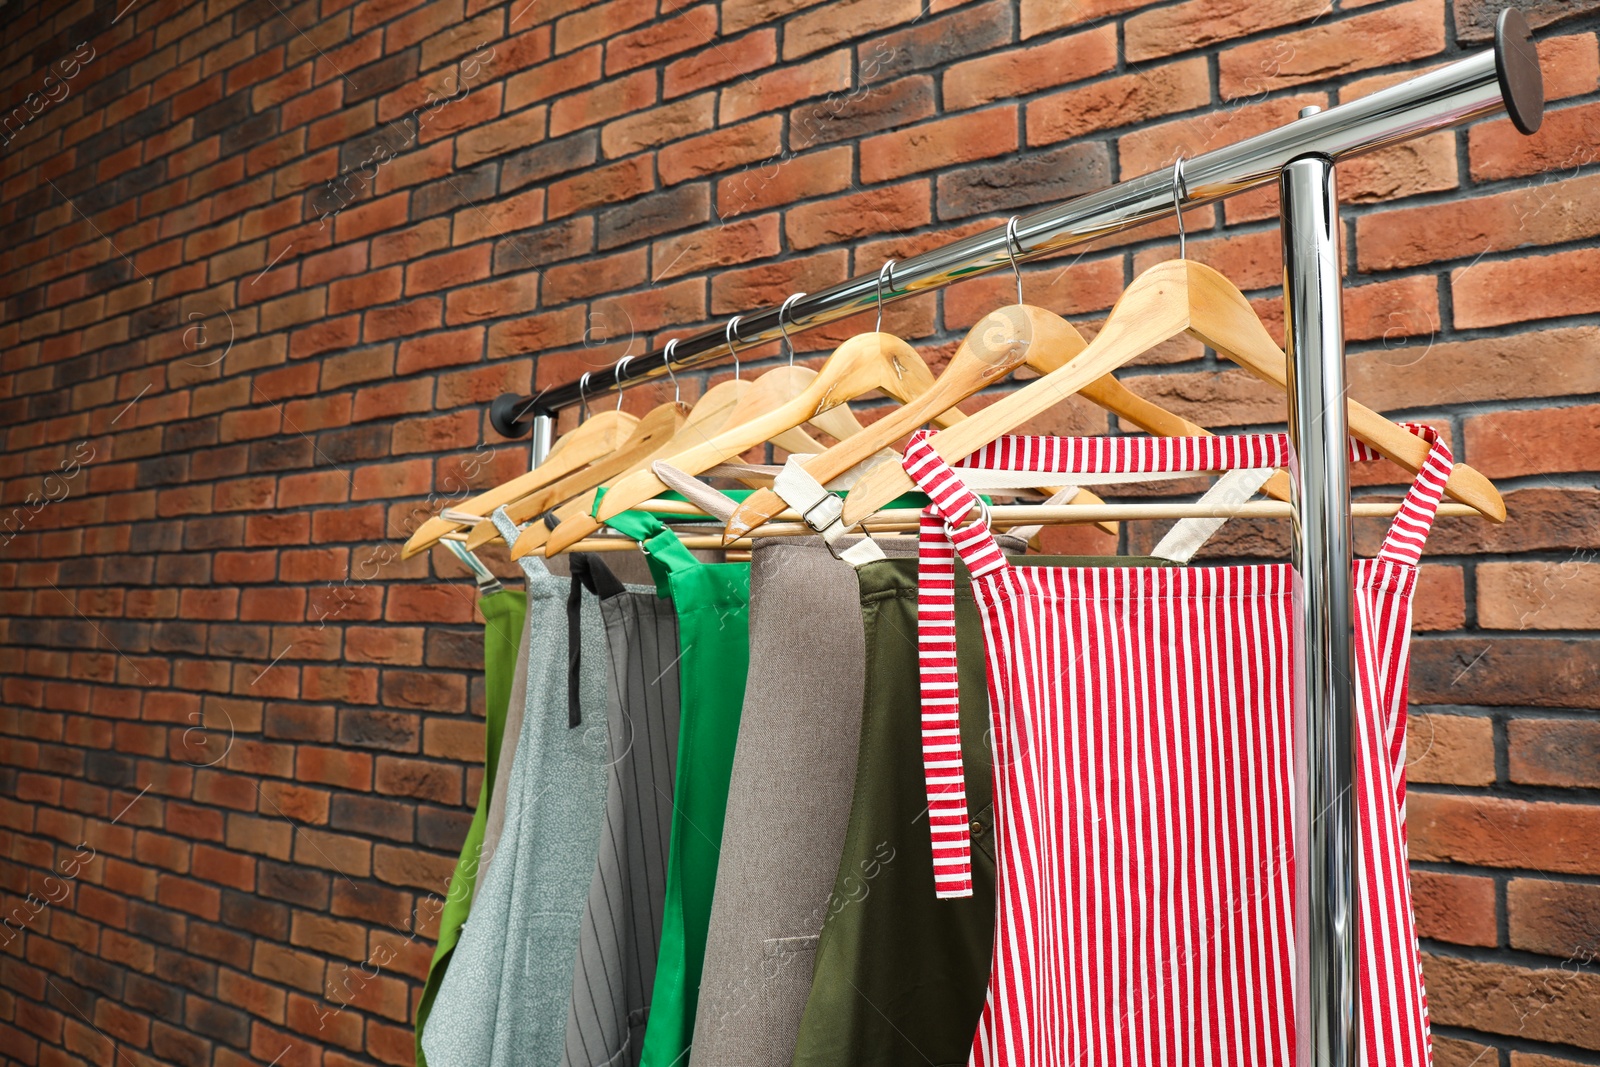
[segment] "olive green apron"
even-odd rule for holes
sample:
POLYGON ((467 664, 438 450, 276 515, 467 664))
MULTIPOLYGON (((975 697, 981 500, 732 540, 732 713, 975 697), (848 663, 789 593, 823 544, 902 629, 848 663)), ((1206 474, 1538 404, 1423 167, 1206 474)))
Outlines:
POLYGON ((415 1018, 415 1057, 418 1067, 428 1067, 422 1047, 422 1033, 469 912, 479 870, 488 809, 494 789, 526 604, 525 593, 502 590, 483 596, 478 604, 485 621, 484 659, 485 663, 485 760, 479 798, 440 912, 438 939, 415 1018))
MULTIPOLYGON (((843 852, 815 954, 812 986, 800 1027, 792 1067, 837 1067, 842 1064, 869 1064, 873 1067, 965 1067, 986 996, 995 921, 995 863, 992 834, 992 754, 987 742, 989 723, 982 629, 966 568, 957 562, 956 609, 962 743, 972 832, 972 897, 936 899, 922 759, 917 636, 917 558, 877 560, 857 568, 866 642, 866 679, 853 799, 843 852)), ((1078 558, 1014 557, 1014 565, 1073 566, 1170 565, 1170 561, 1138 557, 1078 558)))
POLYGON ((660 520, 642 512, 625 512, 605 521, 609 526, 641 542, 662 597, 671 597, 678 617, 679 640, 680 732, 662 936, 643 1049, 642 1067, 686 1067, 692 1035, 728 792, 748 665, 749 563, 705 563, 695 558, 660 520))

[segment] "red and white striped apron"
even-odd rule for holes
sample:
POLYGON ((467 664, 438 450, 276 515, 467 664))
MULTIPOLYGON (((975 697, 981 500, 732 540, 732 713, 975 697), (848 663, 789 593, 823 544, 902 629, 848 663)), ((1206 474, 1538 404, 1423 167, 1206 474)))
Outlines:
MULTIPOLYGON (((984 518, 952 529, 978 502, 959 474, 931 449, 924 432, 907 446, 904 467, 932 502, 923 517, 919 642, 923 650, 924 750, 940 896, 968 895, 966 809, 959 747, 947 733, 956 723, 950 572, 957 553, 969 569, 985 629, 994 742, 999 915, 988 997, 971 1056, 975 1067, 1058 1067, 1065 1064, 1197 1065, 1294 1063, 1292 699, 1296 650, 1293 573, 1287 564, 1180 568, 1012 568, 991 537, 984 518)), ((1449 448, 1430 427, 1411 426, 1433 446, 1376 559, 1355 561, 1356 779, 1361 1019, 1366 1063, 1421 1067, 1430 1061, 1430 1036, 1406 865, 1404 760, 1411 601, 1419 556, 1452 463, 1449 448)), ((1291 458, 1284 434, 1190 438, 1003 438, 961 465, 1066 475, 1283 467, 1291 458)), ((1377 458, 1357 444, 1351 458, 1377 458)))

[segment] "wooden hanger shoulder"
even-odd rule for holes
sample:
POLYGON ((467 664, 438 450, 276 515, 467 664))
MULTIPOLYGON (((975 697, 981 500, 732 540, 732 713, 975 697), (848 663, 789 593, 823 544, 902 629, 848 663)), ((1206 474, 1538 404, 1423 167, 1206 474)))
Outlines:
MULTIPOLYGON (((640 470, 648 470, 653 463, 670 456, 690 442, 706 436, 713 436, 724 428, 752 387, 751 383, 738 378, 713 385, 695 404, 677 432, 647 455, 636 460, 619 478, 640 470)), ((558 526, 553 532, 546 526, 536 526, 522 532, 513 548, 513 559, 519 558, 538 548, 549 545, 547 554, 554 554, 598 531, 601 525, 591 516, 599 488, 593 488, 557 509, 558 526)))
MULTIPOLYGON (((863 334, 852 337, 839 346, 808 385, 800 393, 762 416, 743 423, 670 459, 671 465, 693 476, 770 441, 782 433, 814 420, 818 415, 882 386, 891 373, 899 382, 905 366, 892 363, 895 356, 900 354, 890 343, 905 343, 887 334, 863 334)), ((649 471, 638 471, 619 481, 601 502, 599 519, 607 519, 660 493, 667 488, 649 471)))
MULTIPOLYGON (((1270 336, 1241 292, 1219 272, 1200 263, 1187 263, 1192 314, 1191 333, 1256 376, 1288 391, 1288 359, 1270 336)), ((1426 441, 1373 410, 1351 399, 1346 410, 1349 434, 1414 474, 1425 462, 1431 446, 1426 441)), ((1488 478, 1466 464, 1455 464, 1445 486, 1446 496, 1472 507, 1494 522, 1504 522, 1506 515, 1504 499, 1488 478)))
MULTIPOLYGON (((1075 360, 1010 394, 964 423, 935 435, 932 445, 944 459, 956 462, 1046 410, 1060 399, 1176 334, 1187 330, 1256 375, 1286 389, 1287 362, 1242 294, 1218 272, 1191 261, 1168 261, 1151 268, 1136 278, 1117 303, 1099 335, 1075 360)), ((1383 417, 1351 401, 1350 428, 1352 434, 1414 472, 1427 454, 1426 443, 1383 417)), ((862 479, 847 498, 843 518, 847 524, 857 523, 910 487, 910 479, 900 470, 883 466, 862 479)), ((1504 504, 1485 478, 1466 466, 1457 466, 1447 484, 1447 494, 1497 521, 1504 518, 1504 504)))
POLYGON ((683 408, 673 401, 654 408, 641 419, 629 439, 606 457, 524 498, 506 506, 507 513, 514 521, 523 522, 587 490, 606 483, 620 474, 678 432, 684 420, 683 408))
MULTIPOLYGON (((536 468, 463 502, 456 509, 467 514, 487 517, 492 511, 578 470, 620 447, 638 423, 638 419, 629 413, 611 410, 596 414, 557 440, 543 462, 536 468)), ((463 528, 468 525, 435 517, 425 521, 402 547, 401 559, 410 558, 431 547, 446 535, 463 528)))
MULTIPOLYGON (((949 424, 959 420, 960 413, 954 406, 1001 378, 1023 363, 1033 332, 1033 308, 1014 306, 988 313, 972 327, 939 377, 913 383, 922 387, 899 398, 903 402, 861 434, 850 437, 806 462, 805 470, 822 485, 837 479, 921 426, 943 416, 949 424)), ((782 498, 770 490, 762 490, 743 501, 728 524, 726 537, 740 537, 766 522, 785 508, 782 498)), ((1071 330, 1071 336, 1054 340, 1072 354, 1082 350, 1083 340, 1071 330)), ((927 368, 920 357, 903 361, 906 366, 927 368)))
MULTIPOLYGON (((932 436, 931 445, 947 462, 956 462, 1034 418, 1064 398, 1188 327, 1187 313, 1179 310, 1184 283, 1183 273, 1152 268, 1139 277, 1122 296, 1097 337, 1062 366, 1009 393, 980 412, 932 436), (1138 311, 1118 318, 1125 304, 1138 311)), ((842 518, 847 526, 856 524, 914 486, 900 467, 885 463, 867 474, 847 495, 842 518)))

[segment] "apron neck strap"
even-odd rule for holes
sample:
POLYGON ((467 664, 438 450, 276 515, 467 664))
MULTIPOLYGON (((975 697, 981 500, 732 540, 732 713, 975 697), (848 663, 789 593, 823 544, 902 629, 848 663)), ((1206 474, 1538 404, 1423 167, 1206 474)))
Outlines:
POLYGON ((625 511, 604 521, 607 525, 640 543, 656 583, 658 595, 664 597, 669 595, 670 576, 702 565, 667 526, 656 516, 641 511, 625 511))
MULTIPOLYGON (((1402 423, 1403 428, 1429 442, 1430 450, 1421 468, 1417 473, 1387 533, 1377 558, 1417 567, 1453 465, 1452 450, 1435 428, 1419 423, 1402 423)), ((1352 440, 1352 460, 1374 460, 1381 457, 1364 444, 1352 440)))
MULTIPOLYGON (((936 452, 931 443, 932 433, 924 428, 911 437, 902 460, 903 468, 930 502, 923 516, 936 516, 955 551, 962 558, 975 580, 1007 565, 1004 555, 991 533, 987 506, 972 492, 946 460, 936 452), (979 517, 965 527, 955 527, 950 524, 959 520, 974 509, 979 511, 979 517)), ((922 526, 925 539, 929 525, 925 520, 922 526)))

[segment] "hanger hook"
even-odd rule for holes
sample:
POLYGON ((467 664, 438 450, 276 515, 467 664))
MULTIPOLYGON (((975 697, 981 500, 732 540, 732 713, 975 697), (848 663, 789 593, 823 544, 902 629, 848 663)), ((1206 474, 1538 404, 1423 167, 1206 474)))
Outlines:
POLYGON ((1007 254, 1014 273, 1017 289, 1017 303, 1021 306, 1024 302, 1022 280, 1019 266, 1014 249, 1020 247, 1020 242, 1016 235, 1017 216, 1012 216, 1008 221, 1005 233, 1007 254))
POLYGON ((674 386, 675 393, 674 402, 681 403, 681 386, 677 378, 673 366, 674 352, 679 340, 675 337, 668 340, 663 350, 663 356, 664 366, 674 386))
POLYGON ((735 381, 740 379, 740 362, 737 354, 736 345, 739 341, 736 330, 741 317, 735 314, 728 322, 725 331, 725 339, 730 353, 733 357, 735 366, 735 381))
POLYGON ((580 421, 587 420, 589 413, 587 406, 586 391, 588 381, 592 373, 586 371, 581 376, 578 384, 580 395, 580 421))
POLYGON ((779 309, 777 319, 779 328, 788 351, 790 367, 794 365, 795 351, 784 322, 784 316, 793 303, 805 297, 807 294, 803 292, 796 292, 786 299, 779 309))
POLYGON ((876 293, 877 297, 877 319, 874 332, 881 332, 882 328, 883 308, 883 287, 885 278, 887 274, 891 292, 893 291, 893 279, 892 270, 895 263, 895 259, 887 259, 880 269, 877 279, 876 293))
POLYGON ((622 375, 625 367, 633 357, 629 355, 625 355, 618 360, 613 373, 615 386, 617 393, 617 405, 616 410, 620 411, 622 406, 622 375))
POLYGON ((1173 197, 1178 230, 1179 244, 1179 259, 1186 259, 1186 237, 1182 215, 1182 206, 1188 195, 1183 173, 1184 158, 1179 154, 1174 163, 1173 172, 1173 197))

